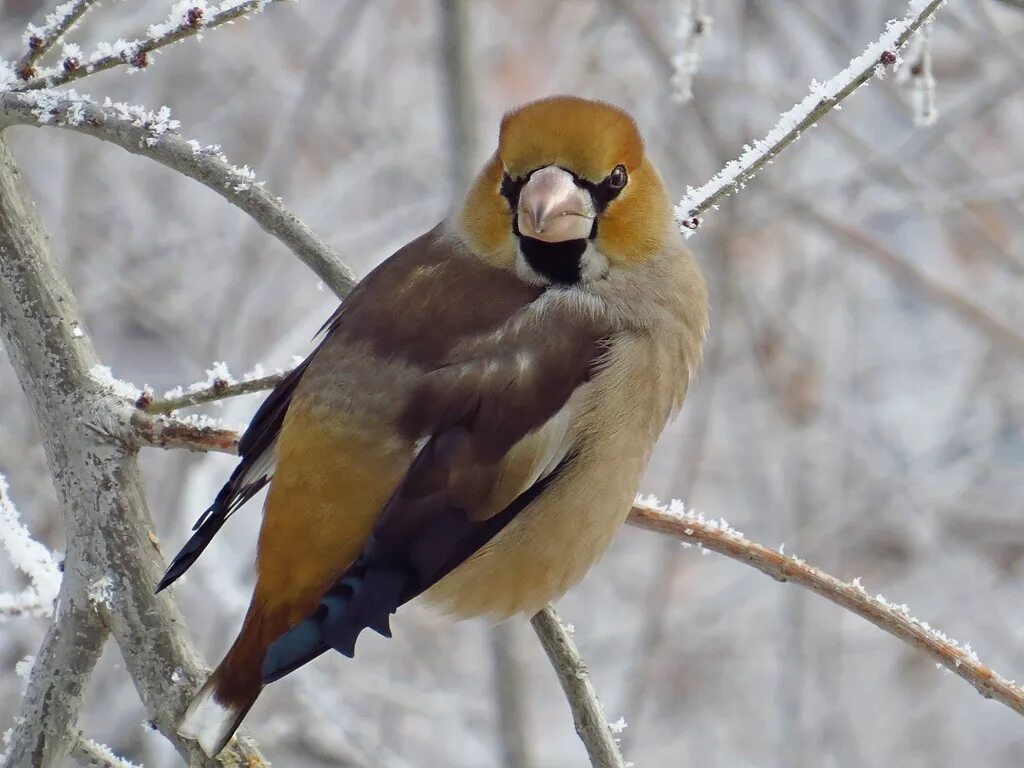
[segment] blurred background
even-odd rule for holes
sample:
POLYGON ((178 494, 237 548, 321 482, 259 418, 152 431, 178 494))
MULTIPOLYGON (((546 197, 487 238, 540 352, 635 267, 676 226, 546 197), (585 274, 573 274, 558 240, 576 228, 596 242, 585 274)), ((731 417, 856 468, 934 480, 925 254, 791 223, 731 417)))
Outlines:
MULTIPOLYGON (((927 115, 920 54, 910 50, 903 73, 872 82, 712 214, 690 241, 711 284, 713 325, 699 382, 655 453, 643 490, 725 519, 756 541, 794 553, 844 579, 855 578, 977 650, 983 660, 1010 678, 1024 678, 1024 9, 1018 0, 954 0, 930 29, 937 115, 927 115)), ((77 83, 79 92, 173 110, 185 136, 222 147, 234 163, 251 165, 271 190, 336 248, 360 275, 442 218, 467 178, 493 149, 502 111, 537 96, 566 92, 613 101, 634 113, 675 198, 705 181, 806 93, 809 80, 830 78, 906 9, 898 0, 707 1, 699 36, 690 0, 307 0, 271 5, 264 14, 171 48, 141 74, 118 69, 77 83), (691 101, 679 71, 694 67, 691 101)), ((734 562, 627 528, 587 580, 561 602, 610 719, 625 718, 624 754, 638 766, 1018 766, 1024 749, 1022 721, 915 651, 820 598, 734 562)), ((7 133, 102 356, 119 377, 162 391, 205 378, 213 361, 225 361, 237 378, 260 363, 270 371, 301 355, 337 301, 291 253, 211 191, 144 158, 66 130, 15 128, 7 133)), ((266 755, 278 766, 574 768, 588 764, 554 674, 525 620, 496 632, 478 622, 451 626, 416 608, 401 611, 393 641, 365 634, 355 663, 332 654, 270 688, 246 720, 266 755)), ((176 591, 199 647, 216 661, 234 636, 249 594, 259 504, 236 516, 176 591)), ((33 535, 59 551, 64 547, 59 510, 18 383, 0 355, 0 468, 33 535)), ((113 644, 92 679, 80 725, 85 733, 149 768, 181 764, 168 743, 152 730, 113 644)), ((166 554, 175 551, 234 464, 230 458, 148 450, 143 457, 151 507, 166 554)), ((138 37, 167 16, 168 0, 103 4, 70 37, 88 53, 99 41, 138 37)), ((0 627, 0 731, 13 723, 23 685, 14 664, 38 649, 46 620, 12 617, 0 627)), ((20 56, 23 25, 52 9, 50 1, 0 0, 0 56, 20 56)), ((251 395, 205 411, 242 427, 260 400, 251 395)), ((0 555, 0 591, 21 589, 25 579, 0 555)))

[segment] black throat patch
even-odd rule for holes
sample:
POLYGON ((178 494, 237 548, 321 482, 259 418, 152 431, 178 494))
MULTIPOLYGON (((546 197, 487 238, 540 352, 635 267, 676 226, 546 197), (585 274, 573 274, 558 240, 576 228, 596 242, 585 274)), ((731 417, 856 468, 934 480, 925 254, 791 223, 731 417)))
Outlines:
POLYGON ((589 241, 585 239, 578 239, 551 243, 519 235, 519 241, 522 253, 531 269, 558 285, 571 285, 579 283, 581 279, 581 262, 589 241))

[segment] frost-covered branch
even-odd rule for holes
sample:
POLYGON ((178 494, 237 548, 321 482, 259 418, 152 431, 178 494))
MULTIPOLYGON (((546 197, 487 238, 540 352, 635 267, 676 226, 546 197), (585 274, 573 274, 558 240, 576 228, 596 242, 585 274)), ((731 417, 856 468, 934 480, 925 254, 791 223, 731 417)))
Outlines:
POLYGON ((223 428, 202 418, 195 420, 186 420, 164 415, 151 415, 137 409, 131 416, 131 422, 136 438, 145 445, 163 448, 180 448, 192 451, 236 454, 239 435, 237 431, 223 428))
POLYGON ((68 0, 46 16, 42 25, 29 24, 24 34, 24 43, 28 49, 15 66, 16 72, 21 79, 27 81, 34 77, 36 64, 77 22, 90 8, 98 4, 99 0, 68 0))
POLYGON ((214 378, 211 382, 193 386, 180 393, 167 394, 164 398, 138 402, 139 408, 150 414, 168 414, 179 409, 217 401, 273 388, 287 375, 287 371, 236 382, 223 378, 214 378))
POLYGON ((697 229, 701 215, 724 198, 740 189, 782 151, 861 86, 884 71, 885 67, 899 63, 897 53, 923 25, 929 21, 946 0, 910 0, 906 14, 902 19, 890 21, 884 33, 842 71, 825 83, 812 81, 808 95, 798 104, 784 114, 766 136, 745 147, 740 157, 730 162, 711 180, 698 188, 688 187, 686 196, 675 207, 676 218, 685 232, 697 229))
POLYGON ((84 768, 141 768, 139 765, 118 756, 108 747, 84 736, 80 736, 70 755, 84 768))
POLYGON ((685 543, 694 544, 752 566, 780 582, 791 581, 860 616, 891 635, 925 652, 936 662, 968 682, 984 697, 994 699, 1024 716, 1024 689, 983 664, 969 644, 961 644, 912 615, 906 605, 893 604, 880 595, 870 596, 858 580, 845 582, 795 557, 750 541, 723 521, 713 521, 689 513, 676 501, 669 508, 658 504, 653 499, 637 500, 627 521, 634 526, 677 538, 685 543))
POLYGON ((344 296, 355 283, 353 273, 329 245, 291 212, 258 181, 252 169, 232 165, 217 145, 204 147, 194 140, 187 140, 177 133, 178 121, 172 119, 166 107, 154 113, 140 107, 106 101, 102 105, 73 91, 39 90, 24 93, 0 92, 0 124, 49 125, 70 129, 113 143, 133 153, 148 157, 205 185, 250 215, 266 232, 279 240, 318 275, 337 295, 344 296))
POLYGON ((907 56, 908 62, 899 72, 900 80, 909 85, 909 96, 914 118, 915 126, 926 127, 934 124, 938 117, 938 110, 936 104, 936 81, 934 76, 933 67, 930 28, 924 27, 918 33, 907 56))
POLYGON ((28 531, 20 521, 17 511, 9 497, 6 479, 0 474, 0 544, 10 557, 12 564, 29 577, 30 586, 18 594, 0 594, 0 615, 27 614, 39 616, 50 616, 53 612, 53 604, 60 589, 61 579, 60 569, 52 554, 41 544, 33 539, 28 531))
POLYGON ((210 3, 205 0, 178 0, 172 7, 166 20, 148 27, 146 39, 129 41, 120 39, 112 43, 103 43, 89 56, 83 59, 78 56, 67 56, 60 66, 36 74, 15 90, 47 88, 66 84, 90 75, 122 65, 129 65, 136 69, 143 69, 151 63, 151 54, 185 39, 263 10, 268 5, 281 0, 225 0, 220 3, 210 3))
POLYGON ((88 680, 101 653, 109 632, 83 591, 80 579, 75 573, 62 587, 57 613, 38 651, 28 676, 28 685, 21 703, 19 715, 8 741, 6 754, 0 754, 0 764, 5 768, 21 768, 25 766, 64 766, 64 757, 73 746, 75 740, 74 729, 88 680))
POLYGON ((532 617, 531 623, 554 668, 572 711, 575 728, 588 753, 593 768, 624 768, 624 762, 613 734, 592 684, 586 667, 571 637, 553 608, 547 607, 532 617))
POLYGON ((703 0, 689 0, 686 8, 680 20, 677 35, 680 42, 680 52, 674 55, 671 60, 673 71, 671 81, 674 99, 680 102, 688 102, 693 98, 692 84, 700 62, 700 52, 699 47, 702 40, 710 32, 711 18, 705 12, 703 0))
POLYGON ((100 365, 90 338, 84 332, 74 296, 50 256, 44 229, 4 139, 0 139, 0 340, 30 405, 62 509, 68 546, 58 615, 32 669, 20 719, 12 736, 4 767, 36 765, 48 768, 61 765, 74 743, 73 727, 85 682, 109 628, 152 722, 191 765, 212 768, 225 763, 258 766, 264 762, 246 737, 233 741, 222 759, 210 761, 196 744, 178 735, 174 724, 206 670, 185 632, 182 617, 171 597, 152 594, 164 564, 153 537, 153 525, 145 501, 136 453, 132 448, 131 415, 138 409, 96 380, 91 371, 100 365))

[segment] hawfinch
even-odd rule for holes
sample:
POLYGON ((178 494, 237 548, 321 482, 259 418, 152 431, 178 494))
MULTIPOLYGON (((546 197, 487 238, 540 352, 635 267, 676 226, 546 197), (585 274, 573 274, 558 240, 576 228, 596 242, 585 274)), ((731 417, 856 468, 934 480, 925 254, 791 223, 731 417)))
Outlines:
POLYGON ((672 218, 670 200, 631 117, 615 106, 574 97, 552 97, 511 110, 501 121, 498 147, 449 217, 384 261, 355 288, 325 325, 319 346, 268 395, 239 443, 241 461, 158 586, 165 589, 193 563, 231 514, 269 483, 260 532, 253 597, 237 639, 188 708, 179 729, 213 756, 226 744, 263 688, 331 649, 352 657, 358 635, 365 627, 389 637, 389 616, 417 596, 456 617, 531 615, 575 585, 604 552, 629 511, 656 439, 682 401, 699 362, 708 320, 707 287, 672 218))

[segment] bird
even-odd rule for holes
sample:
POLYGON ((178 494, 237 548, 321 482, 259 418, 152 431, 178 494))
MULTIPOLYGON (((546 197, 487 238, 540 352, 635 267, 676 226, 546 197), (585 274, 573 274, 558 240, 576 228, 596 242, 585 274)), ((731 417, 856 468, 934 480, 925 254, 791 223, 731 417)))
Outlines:
POLYGON ((259 407, 238 445, 240 461, 157 586, 162 591, 188 570, 230 516, 268 484, 259 534, 252 599, 237 638, 185 711, 177 729, 213 757, 226 745, 264 687, 332 649, 352 658, 359 633, 366 628, 390 638, 390 616, 415 598, 457 619, 483 617, 494 622, 537 612, 579 582, 607 548, 630 510, 657 438, 680 406, 699 365, 709 320, 708 291, 697 262, 684 244, 664 182, 652 163, 634 118, 616 105, 575 96, 552 96, 516 107, 502 117, 495 151, 444 220, 394 253, 357 284, 322 328, 313 352, 281 380, 259 407))

